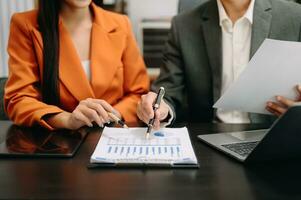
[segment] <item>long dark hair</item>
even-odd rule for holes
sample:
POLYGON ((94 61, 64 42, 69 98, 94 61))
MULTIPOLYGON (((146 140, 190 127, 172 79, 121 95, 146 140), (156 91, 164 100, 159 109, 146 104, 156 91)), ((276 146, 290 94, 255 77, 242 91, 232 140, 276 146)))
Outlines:
MULTIPOLYGON (((59 21, 59 14, 62 0, 40 0, 39 3, 38 17, 37 19, 40 31, 42 35, 43 41, 43 74, 41 86, 42 96, 42 101, 48 104, 59 106, 60 104, 59 78, 59 49, 60 51, 59 42, 59 29, 58 25, 59 21)), ((101 6, 103 5, 103 0, 92 0, 96 5, 101 6)))

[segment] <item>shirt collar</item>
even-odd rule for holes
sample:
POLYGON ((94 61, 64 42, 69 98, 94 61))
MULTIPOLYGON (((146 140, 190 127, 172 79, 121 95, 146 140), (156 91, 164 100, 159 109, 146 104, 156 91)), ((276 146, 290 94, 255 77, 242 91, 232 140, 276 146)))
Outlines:
MULTIPOLYGON (((219 15, 219 22, 221 27, 223 22, 223 21, 227 21, 229 20, 231 21, 228 15, 225 10, 223 4, 222 6, 221 0, 217 0, 218 9, 219 15)), ((253 16, 255 0, 251 0, 250 4, 246 12, 242 18, 246 18, 252 25, 253 23, 253 16)))

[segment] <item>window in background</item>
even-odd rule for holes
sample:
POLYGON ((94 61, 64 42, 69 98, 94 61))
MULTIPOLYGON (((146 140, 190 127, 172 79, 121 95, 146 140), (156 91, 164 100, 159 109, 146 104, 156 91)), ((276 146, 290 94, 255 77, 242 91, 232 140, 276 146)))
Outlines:
POLYGON ((1 29, 0 34, 0 76, 7 76, 8 72, 8 66, 7 68, 8 62, 8 58, 7 51, 6 51, 9 33, 10 20, 13 13, 18 12, 22 12, 28 10, 30 10, 34 8, 34 1, 32 0, 0 0, 0 25, 1 29))

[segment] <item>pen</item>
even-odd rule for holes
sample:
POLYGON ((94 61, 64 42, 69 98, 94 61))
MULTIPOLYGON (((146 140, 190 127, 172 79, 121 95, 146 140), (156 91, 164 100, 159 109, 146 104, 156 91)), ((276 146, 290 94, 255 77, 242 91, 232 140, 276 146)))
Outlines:
POLYGON ((113 119, 116 123, 120 125, 124 128, 127 128, 128 130, 128 126, 120 119, 114 114, 110 112, 108 112, 109 117, 113 119))
POLYGON ((146 139, 148 139, 150 134, 155 121, 155 114, 156 110, 160 107, 161 100, 162 100, 165 93, 165 89, 162 87, 160 87, 160 88, 154 103, 153 105, 154 117, 149 121, 147 130, 146 135, 146 139))

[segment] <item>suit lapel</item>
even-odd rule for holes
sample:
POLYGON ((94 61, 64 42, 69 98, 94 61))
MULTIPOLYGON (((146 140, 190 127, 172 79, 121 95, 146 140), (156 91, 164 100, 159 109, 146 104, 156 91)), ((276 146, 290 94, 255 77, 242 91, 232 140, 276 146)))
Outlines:
MULTIPOLYGON (((91 83, 96 97, 101 97, 106 91, 110 86, 110 84, 115 75, 117 68, 122 65, 121 61, 122 59, 121 57, 122 53, 118 51, 118 48, 113 48, 117 45, 121 45, 121 40, 119 39, 124 36, 117 34, 110 34, 103 30, 103 28, 94 23, 92 32, 91 55, 91 75, 92 73, 91 83)), ((124 39, 125 42, 125 36, 124 39)))
POLYGON ((221 35, 222 37, 221 29, 219 25, 219 17, 217 5, 216 1, 211 1, 208 5, 207 10, 204 11, 203 18, 203 27, 204 39, 206 46, 207 51, 212 72, 213 84, 213 98, 214 102, 217 101, 221 94, 222 72, 222 64, 221 60, 222 56, 222 42, 221 35))
MULTIPOLYGON (((72 95, 79 101, 88 98, 94 98, 94 94, 92 90, 89 82, 83 69, 82 65, 70 36, 68 32, 60 20, 59 26, 60 36, 60 46, 59 73, 59 77, 61 81, 72 95)), ((35 38, 36 44, 35 48, 37 53, 42 57, 43 53, 43 40, 41 34, 37 30, 33 30, 33 35, 35 38)), ((43 61, 39 59, 39 65, 43 66, 43 61)), ((40 77, 43 76, 41 71, 40 77)))
POLYGON ((71 38, 67 30, 61 21, 59 25, 60 33, 60 55, 59 68, 60 66, 59 73, 60 79, 65 86, 76 99, 80 101, 89 98, 94 98, 94 94, 91 87, 83 68, 77 52, 75 48, 71 38))
POLYGON ((103 96, 110 86, 113 79, 118 68, 122 66, 122 49, 124 49, 119 46, 124 46, 126 40, 126 36, 123 32, 118 30, 118 26, 112 19, 107 17, 102 13, 106 11, 104 11, 92 4, 92 6, 95 16, 92 32, 91 51, 91 71, 92 77, 91 84, 94 91, 96 97, 100 97, 103 96))
POLYGON ((269 0, 256 0, 254 8, 252 33, 250 57, 254 57, 253 56, 265 39, 268 38, 270 30, 272 17, 271 10, 272 10, 271 3, 269 0))
MULTIPOLYGON (((122 31, 118 31, 118 25, 110 18, 103 14, 104 11, 92 3, 92 7, 94 15, 94 20, 92 28, 91 47, 91 84, 88 80, 84 71, 79 57, 72 40, 67 30, 60 19, 59 23, 60 39, 60 49, 59 72, 60 79, 70 93, 79 101, 88 98, 99 98, 108 90, 118 68, 118 67, 122 67, 122 48, 119 46, 125 46, 126 40, 126 34, 122 31)), ((42 58, 43 41, 40 32, 34 29, 33 34, 35 38, 38 49, 38 52, 42 58)))

